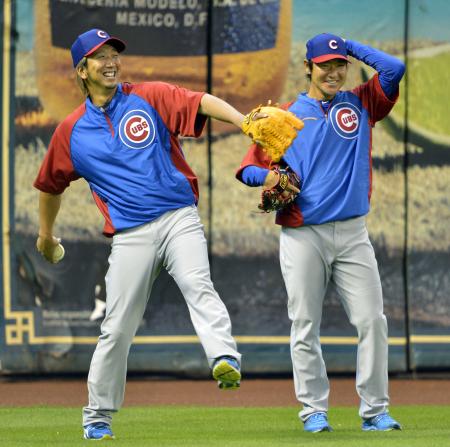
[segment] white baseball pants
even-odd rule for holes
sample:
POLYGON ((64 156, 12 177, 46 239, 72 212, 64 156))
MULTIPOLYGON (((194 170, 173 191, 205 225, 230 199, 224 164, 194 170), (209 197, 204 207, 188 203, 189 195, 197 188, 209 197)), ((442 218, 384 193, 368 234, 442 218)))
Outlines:
POLYGON ((101 333, 92 359, 88 378, 89 404, 83 410, 83 426, 96 422, 111 423, 111 413, 117 411, 123 402, 127 367, 127 359, 132 340, 142 319, 154 281, 163 265, 175 280, 186 301, 194 328, 204 349, 211 367, 215 358, 225 355, 234 357, 240 362, 241 356, 237 351, 235 341, 231 334, 231 322, 226 308, 214 288, 211 280, 206 241, 196 206, 191 206, 165 213, 156 220, 144 225, 116 234, 113 239, 108 272, 106 276, 106 314, 101 327, 101 333))
POLYGON ((387 322, 383 310, 381 282, 373 248, 369 240, 364 217, 358 217, 350 220, 295 228, 282 228, 280 239, 280 258, 281 268, 288 294, 288 314, 291 321, 291 349, 296 397, 304 405, 298 416, 304 421, 313 412, 328 410, 329 385, 319 339, 323 302, 329 280, 336 287, 351 324, 357 329, 358 339, 356 388, 361 400, 359 413, 362 418, 369 418, 388 410, 388 378, 387 359, 388 355, 387 322))

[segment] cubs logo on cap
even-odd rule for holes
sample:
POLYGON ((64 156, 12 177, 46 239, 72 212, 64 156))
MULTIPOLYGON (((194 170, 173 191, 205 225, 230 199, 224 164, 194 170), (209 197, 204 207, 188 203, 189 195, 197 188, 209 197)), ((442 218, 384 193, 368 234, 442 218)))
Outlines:
POLYGON ((94 52, 103 45, 107 43, 115 48, 120 54, 126 47, 125 43, 121 40, 115 37, 110 36, 106 31, 98 29, 92 29, 78 36, 71 48, 71 52, 73 61, 73 66, 76 67, 83 57, 88 56, 94 52))
POLYGON ((128 147, 132 149, 143 149, 151 144, 155 137, 155 127, 152 119, 148 113, 142 110, 131 110, 121 119, 119 126, 119 136, 122 142, 128 147))
POLYGON ((360 123, 361 111, 353 104, 344 102, 337 104, 331 108, 329 115, 333 128, 337 134, 346 139, 353 139, 357 137, 360 123))
POLYGON ((306 45, 307 52, 306 53, 306 59, 315 63, 319 63, 334 59, 343 59, 349 62, 346 45, 344 40, 338 36, 328 33, 324 33, 315 36, 308 41, 306 45))

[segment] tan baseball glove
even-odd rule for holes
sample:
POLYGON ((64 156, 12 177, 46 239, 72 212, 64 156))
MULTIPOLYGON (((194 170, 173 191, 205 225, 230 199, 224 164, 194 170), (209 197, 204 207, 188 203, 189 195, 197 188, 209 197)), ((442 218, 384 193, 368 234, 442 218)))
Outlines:
POLYGON ((296 137, 298 132, 304 127, 304 122, 291 113, 269 103, 267 106, 259 106, 246 115, 242 125, 243 132, 249 136, 256 144, 260 145, 274 162, 278 162, 292 143, 296 137))

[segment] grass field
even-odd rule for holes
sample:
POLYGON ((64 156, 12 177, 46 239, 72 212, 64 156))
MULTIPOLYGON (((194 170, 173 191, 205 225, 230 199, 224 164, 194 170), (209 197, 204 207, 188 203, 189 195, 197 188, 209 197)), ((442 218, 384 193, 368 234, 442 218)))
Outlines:
MULTIPOLYGON (((442 86, 448 82, 448 67, 450 63, 450 53, 446 53, 426 58, 411 58, 408 65, 409 117, 412 122, 428 130, 439 134, 450 135, 450 123, 446 109, 450 99, 450 91, 442 86)), ((399 116, 403 116, 405 103, 402 95, 399 101, 394 108, 394 112, 399 116)), ((400 85, 400 91, 405 92, 403 79, 400 85)))
MULTIPOLYGON (((384 433, 361 431, 359 418, 355 408, 342 407, 330 410, 330 421, 334 429, 333 433, 312 434, 303 432, 301 424, 297 420, 297 408, 218 408, 165 406, 161 407, 129 407, 117 414, 114 420, 115 446, 188 447, 216 446, 255 447, 297 447, 302 445, 336 447, 369 446, 394 447, 398 446, 419 447, 437 447, 450 446, 450 406, 413 406, 395 407, 392 413, 403 425, 403 430, 384 433)), ((80 422, 81 412, 79 408, 45 407, 0 408, 0 444, 6 447, 32 447, 53 445, 64 446, 82 446, 88 443, 81 438, 80 422)))

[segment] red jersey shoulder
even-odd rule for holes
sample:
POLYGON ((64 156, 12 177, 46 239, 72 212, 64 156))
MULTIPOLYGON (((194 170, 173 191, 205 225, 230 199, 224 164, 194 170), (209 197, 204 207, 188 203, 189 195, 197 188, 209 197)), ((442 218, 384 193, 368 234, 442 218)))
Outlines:
POLYGON ((56 129, 53 135, 47 152, 42 163, 38 174, 33 185, 41 191, 53 194, 61 194, 72 181, 80 177, 74 170, 70 152, 70 139, 72 131, 76 123, 85 112, 86 106, 84 103, 62 121, 56 129))
POLYGON ((198 111, 204 92, 196 92, 176 85, 158 81, 133 84, 126 83, 122 84, 122 91, 127 95, 135 95, 141 98, 153 107, 161 118, 170 132, 175 135, 181 135, 189 137, 198 137, 202 131, 207 118, 203 115, 198 115, 198 111))
POLYGON ((86 110, 86 105, 87 104, 83 103, 64 119, 57 127, 55 131, 55 136, 62 137, 70 138, 71 132, 76 123, 84 114, 86 110))
POLYGON ((176 96, 193 94, 197 94, 200 92, 194 92, 180 86, 160 81, 146 81, 148 82, 136 83, 128 83, 126 82, 122 84, 122 90, 125 95, 135 94, 143 97, 148 100, 152 99, 158 99, 169 96, 175 97, 176 96))
POLYGON ((387 116, 395 104, 398 98, 398 91, 395 98, 389 99, 384 92, 380 84, 378 73, 376 73, 371 79, 351 90, 351 93, 355 94, 361 101, 364 108, 369 111, 370 123, 373 126, 376 122, 381 120, 386 116, 387 116))
POLYGON ((291 101, 290 101, 286 103, 281 104, 279 107, 284 110, 288 110, 295 101, 293 100, 291 101))

